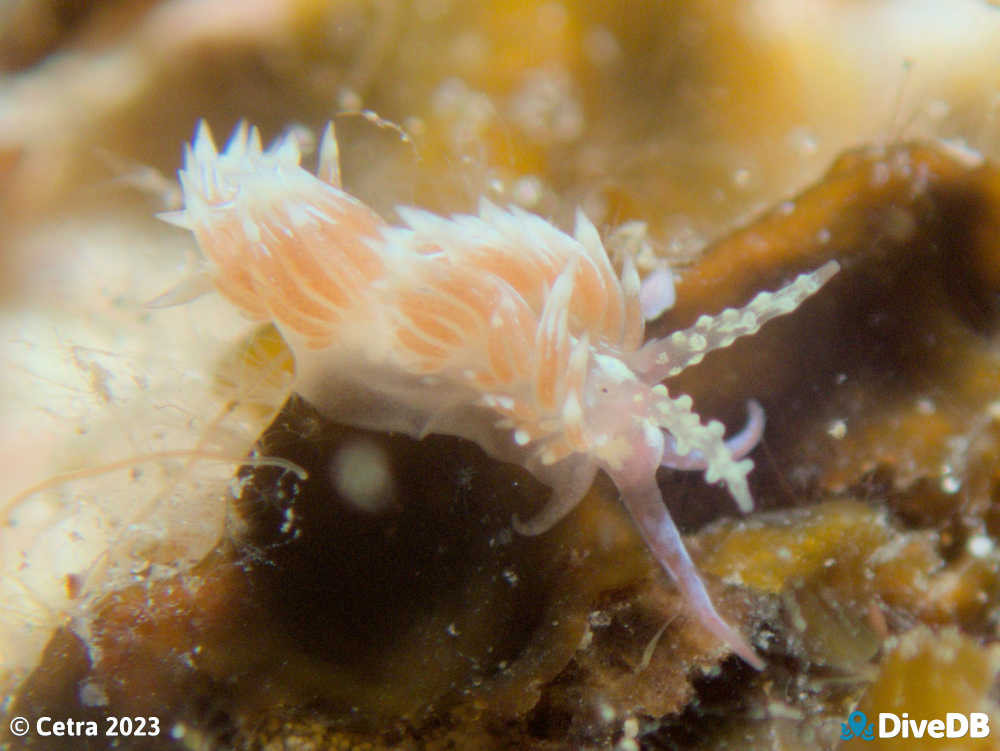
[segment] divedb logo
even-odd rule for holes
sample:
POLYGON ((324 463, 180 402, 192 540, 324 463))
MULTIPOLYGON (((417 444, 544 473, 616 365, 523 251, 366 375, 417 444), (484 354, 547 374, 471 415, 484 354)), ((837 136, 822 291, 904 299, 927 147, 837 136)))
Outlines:
POLYGON ((965 713, 948 712, 943 719, 939 718, 918 720, 910 718, 907 712, 900 714, 884 712, 878 714, 877 723, 869 722, 867 716, 862 711, 854 711, 849 716, 847 722, 842 723, 841 740, 847 740, 855 737, 868 741, 878 738, 935 738, 982 738, 990 735, 989 715, 981 712, 965 713))

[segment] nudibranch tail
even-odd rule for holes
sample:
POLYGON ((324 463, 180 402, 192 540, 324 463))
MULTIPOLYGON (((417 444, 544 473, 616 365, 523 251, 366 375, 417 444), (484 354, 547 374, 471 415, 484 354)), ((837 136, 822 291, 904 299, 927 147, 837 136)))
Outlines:
POLYGON ((724 643, 729 645, 736 654, 758 670, 764 668, 764 663, 740 633, 727 624, 714 607, 699 574, 686 549, 678 530, 665 506, 660 490, 654 479, 650 478, 644 482, 621 488, 623 502, 636 524, 651 553, 676 582, 699 623, 724 643))
POLYGON ((829 261, 813 271, 802 274, 790 283, 775 292, 766 291, 758 294, 744 307, 737 309, 729 308, 714 316, 703 315, 690 327, 662 339, 651 340, 628 358, 629 365, 650 384, 678 374, 688 367, 698 363, 711 351, 729 346, 738 338, 754 334, 766 323, 776 317, 792 312, 837 273, 840 265, 835 261, 829 261))

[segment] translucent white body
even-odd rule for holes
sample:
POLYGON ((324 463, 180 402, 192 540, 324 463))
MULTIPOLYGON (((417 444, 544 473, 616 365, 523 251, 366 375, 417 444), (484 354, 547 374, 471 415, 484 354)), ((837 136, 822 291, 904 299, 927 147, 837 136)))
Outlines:
POLYGON ((220 155, 202 123, 180 173, 186 208, 164 218, 192 230, 212 265, 216 288, 252 317, 276 322, 296 356, 297 391, 336 420, 369 428, 402 431, 418 437, 434 432, 466 437, 501 459, 521 463, 553 488, 553 498, 535 519, 513 524, 522 534, 541 534, 572 510, 589 488, 599 468, 611 475, 651 552, 679 584, 699 621, 754 666, 762 663, 744 639, 718 615, 664 505, 654 474, 660 465, 704 470, 707 482, 723 481, 743 511, 753 507, 746 480, 753 463, 744 457, 758 442, 764 427, 763 410, 752 402, 747 427, 727 443, 720 422, 701 423, 687 395, 671 396, 659 381, 796 307, 838 270, 833 262, 802 276, 775 293, 761 293, 744 308, 702 317, 690 329, 644 344, 639 274, 628 260, 619 279, 591 222, 579 211, 573 236, 520 209, 501 209, 483 200, 477 216, 441 217, 421 210, 400 208, 404 226, 392 226, 340 188, 336 141, 330 127, 323 136, 317 177, 301 168, 296 142, 287 138, 264 150, 256 130, 241 126, 220 155))

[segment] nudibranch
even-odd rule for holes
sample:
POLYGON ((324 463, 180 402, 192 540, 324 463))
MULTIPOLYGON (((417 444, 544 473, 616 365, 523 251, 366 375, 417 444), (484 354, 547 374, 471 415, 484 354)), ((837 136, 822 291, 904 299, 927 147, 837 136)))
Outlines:
POLYGON ((534 536, 554 526, 579 503, 600 469, 610 475, 649 550, 679 586, 698 621, 754 667, 763 664, 746 640, 717 613, 665 505, 655 475, 661 466, 704 471, 707 483, 723 482, 743 512, 753 508, 746 477, 754 464, 747 457, 764 432, 764 410, 750 401, 748 425, 727 441, 720 421, 701 422, 688 395, 672 395, 660 382, 797 307, 838 271, 835 261, 803 274, 775 292, 761 292, 744 307, 701 317, 689 328, 645 343, 639 274, 629 258, 616 276, 595 226, 578 210, 572 237, 530 212, 481 201, 477 215, 439 216, 413 207, 396 209, 404 224, 394 227, 340 187, 338 147, 331 124, 322 135, 316 176, 300 167, 300 150, 291 136, 263 149, 257 129, 241 124, 220 154, 205 123, 200 124, 179 173, 185 207, 162 218, 192 231, 210 266, 215 288, 250 317, 276 323, 296 360, 296 391, 336 421, 421 437, 438 432, 470 439, 501 460, 520 463, 553 489, 553 497, 534 519, 512 521, 518 532, 534 536))

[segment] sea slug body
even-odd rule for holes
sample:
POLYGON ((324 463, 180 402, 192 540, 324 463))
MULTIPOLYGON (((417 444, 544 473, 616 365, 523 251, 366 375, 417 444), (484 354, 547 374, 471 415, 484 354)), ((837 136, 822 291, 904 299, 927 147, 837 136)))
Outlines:
POLYGON ((617 277, 594 225, 578 210, 573 237, 532 214, 482 201, 477 215, 441 217, 419 209, 399 208, 402 226, 393 226, 340 188, 337 145, 331 125, 322 136, 317 176, 301 168, 299 148, 290 136, 264 150, 257 130, 241 124, 220 154, 203 122, 186 152, 180 179, 186 206, 163 218, 191 230, 211 264, 216 288, 252 318, 275 321, 296 357, 297 391, 337 421, 374 429, 402 431, 418 437, 434 432, 470 438, 499 459, 521 463, 553 489, 553 497, 533 520, 513 522, 522 534, 543 533, 570 512, 588 490, 599 468, 612 478, 649 549, 679 585, 699 622, 755 667, 763 664, 748 643, 718 615, 663 501, 655 476, 659 466, 704 471, 707 482, 724 482, 742 511, 753 508, 746 477, 753 465, 747 457, 763 433, 764 411, 752 401, 747 427, 726 442, 721 422, 701 423, 688 395, 671 395, 660 381, 700 361, 707 353, 753 333, 771 318, 793 311, 838 271, 833 261, 773 292, 760 293, 743 308, 700 317, 691 328, 645 343, 639 276, 630 259, 617 277))

